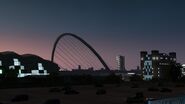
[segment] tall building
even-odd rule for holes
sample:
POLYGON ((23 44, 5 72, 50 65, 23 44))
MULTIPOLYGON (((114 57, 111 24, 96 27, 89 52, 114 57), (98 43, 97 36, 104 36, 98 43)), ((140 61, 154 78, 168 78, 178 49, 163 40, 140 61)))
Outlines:
POLYGON ((182 64, 182 69, 181 67, 182 75, 185 76, 185 64, 182 64))
POLYGON ((176 63, 176 53, 174 52, 168 53, 170 54, 163 53, 159 53, 159 51, 157 50, 153 50, 152 49, 151 54, 149 54, 145 51, 141 51, 140 56, 141 60, 140 64, 141 64, 142 73, 143 77, 143 80, 150 80, 154 78, 156 78, 167 79, 169 76, 169 71, 171 70, 169 70, 172 64, 176 63))
POLYGON ((118 55, 117 57, 116 55, 117 68, 117 69, 121 71, 125 71, 125 57, 120 55, 118 55))

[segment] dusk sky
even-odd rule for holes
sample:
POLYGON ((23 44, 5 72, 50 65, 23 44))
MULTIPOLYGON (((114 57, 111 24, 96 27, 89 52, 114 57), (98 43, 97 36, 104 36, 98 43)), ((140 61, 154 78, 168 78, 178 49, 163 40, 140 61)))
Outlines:
POLYGON ((20 54, 29 53, 35 54, 49 60, 51 56, 52 47, 56 38, 61 34, 67 32, 73 33, 81 37, 95 48, 110 66, 114 66, 115 56, 120 54, 126 57, 126 69, 136 68, 139 64, 139 55, 142 50, 150 51, 153 49, 168 53, 169 52, 173 51, 177 52, 177 61, 185 64, 185 47, 184 49, 185 41, 185 2, 176 0, 0 0, 0 51, 14 51, 20 54))

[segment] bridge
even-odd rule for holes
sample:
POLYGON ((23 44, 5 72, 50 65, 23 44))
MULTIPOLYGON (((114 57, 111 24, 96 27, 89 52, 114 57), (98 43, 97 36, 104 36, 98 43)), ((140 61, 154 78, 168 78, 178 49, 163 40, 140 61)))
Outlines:
POLYGON ((56 40, 54 44, 51 57, 51 61, 59 65, 61 71, 69 71, 77 69, 82 70, 110 70, 109 66, 106 63, 103 59, 94 48, 83 39, 80 37, 74 34, 70 33, 63 33, 65 34, 61 34, 56 40))

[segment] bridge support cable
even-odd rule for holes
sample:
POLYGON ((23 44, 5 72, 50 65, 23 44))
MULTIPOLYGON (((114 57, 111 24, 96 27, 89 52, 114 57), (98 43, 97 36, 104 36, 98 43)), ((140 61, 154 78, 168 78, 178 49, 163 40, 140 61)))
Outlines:
MULTIPOLYGON (((69 39, 70 42, 68 42, 74 46, 74 48, 78 54, 80 56, 81 60, 85 60, 83 62, 85 61, 88 65, 88 67, 97 67, 96 63, 95 62, 97 61, 89 61, 93 58, 89 58, 90 55, 94 53, 91 53, 87 55, 85 54, 90 51, 89 49, 85 50, 83 46, 82 48, 83 44, 80 44, 78 41, 78 44, 74 44, 74 41, 73 41, 69 39)), ((76 43, 76 42, 75 41, 75 43, 76 43)), ((86 47, 85 46, 85 48, 86 48, 86 47)))
MULTIPOLYGON (((97 59, 93 57, 96 57, 91 51, 89 48, 87 52, 87 50, 84 49, 86 48, 81 47, 84 45, 82 43, 78 43, 80 44, 79 47, 75 45, 75 46, 79 48, 79 50, 83 51, 81 52, 86 52, 82 54, 84 55, 82 56, 89 57, 85 59, 89 60, 90 58, 91 62, 92 64, 93 62, 94 67, 98 68, 99 66, 100 68, 100 64, 95 63, 100 60, 97 59), (96 60, 95 61, 95 59, 96 59, 96 60)), ((69 41, 71 41, 70 39, 69 41)))
POLYGON ((74 67, 72 63, 71 65, 71 63, 68 59, 64 57, 59 54, 58 53, 57 51, 56 54, 56 58, 62 62, 63 63, 65 63, 65 66, 62 67, 68 67, 69 68, 74 67))
MULTIPOLYGON (((92 61, 94 65, 97 69, 99 66, 100 65, 96 63, 94 63, 98 61, 94 59, 92 55, 88 55, 88 52, 90 54, 89 50, 86 54, 84 54, 87 58, 88 56, 91 61, 91 63, 92 61)), ((83 49, 82 48, 82 50, 83 50, 83 49)))
POLYGON ((73 42, 75 41, 68 40, 71 41, 69 43, 73 45, 75 50, 79 56, 82 61, 83 59, 83 62, 87 62, 88 66, 92 67, 93 65, 92 64, 87 57, 84 57, 84 53, 87 53, 79 49, 80 45, 77 45, 77 43, 74 44, 73 42))
POLYGON ((68 71, 67 67, 68 69, 70 65, 61 59, 60 57, 56 56, 56 59, 54 59, 58 62, 61 62, 65 64, 65 66, 58 65, 61 69, 59 70, 62 70, 67 69, 68 71))
POLYGON ((74 59, 73 54, 69 51, 66 49, 66 47, 62 47, 63 49, 60 48, 60 46, 61 44, 60 43, 58 44, 59 47, 58 48, 62 52, 60 54, 64 54, 64 56, 67 56, 67 58, 73 62, 73 64, 75 64, 78 65, 78 63, 79 61, 77 59, 74 59), (75 61, 75 60, 77 60, 75 61), (67 53, 66 52, 67 52, 67 53), (77 62, 76 62, 77 61, 77 62))
POLYGON ((60 59, 60 61, 64 63, 64 62, 68 64, 67 65, 69 68, 74 67, 78 67, 76 66, 75 66, 71 63, 73 62, 71 62, 66 58, 62 56, 62 55, 57 52, 55 53, 59 56, 61 56, 56 58, 60 59), (64 60, 62 60, 63 57, 64 60))
MULTIPOLYGON (((63 44, 67 44, 67 46, 70 48, 66 48, 66 45, 63 47, 62 47, 64 52, 65 51, 66 51, 68 55, 69 59, 73 60, 77 60, 75 61, 76 65, 76 66, 81 65, 82 67, 83 63, 82 61, 83 59, 79 57, 78 56, 76 53, 77 52, 73 50, 75 49, 71 46, 68 46, 71 44, 66 42, 63 44), (74 49, 69 49, 72 48, 74 49), (76 61, 77 61, 77 62, 76 63, 76 61)), ((59 45, 62 45, 60 42, 59 45)))
MULTIPOLYGON (((85 53, 83 52, 80 53, 79 51, 81 50, 77 50, 75 46, 74 48, 74 46, 71 42, 67 41, 66 43, 71 46, 68 47, 71 47, 75 58, 76 56, 78 60, 79 58, 78 63, 79 61, 80 65, 84 65, 86 62, 84 58, 83 60, 81 53, 85 53)), ((69 38, 68 40, 70 40, 69 38)))
MULTIPOLYGON (((97 57, 91 51, 91 50, 87 48, 85 51, 85 48, 81 46, 84 46, 83 43, 80 42, 79 45, 77 46, 77 44, 75 46, 78 47, 79 50, 85 53, 83 53, 83 56, 85 56, 87 60, 90 61, 90 63, 93 63, 93 66, 97 68, 98 67, 98 65, 100 65, 100 63, 99 64, 97 64, 97 61, 99 61, 98 58, 94 58, 97 57), (79 46, 79 47, 78 46, 79 46), (95 59, 96 59, 96 60, 95 59)), ((69 40, 70 42, 71 40, 69 40)), ((102 65, 101 66, 102 66, 102 65)))

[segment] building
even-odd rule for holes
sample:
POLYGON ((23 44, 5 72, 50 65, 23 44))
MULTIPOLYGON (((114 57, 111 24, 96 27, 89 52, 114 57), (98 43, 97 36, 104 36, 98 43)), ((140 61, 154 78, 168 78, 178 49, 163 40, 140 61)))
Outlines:
POLYGON ((121 71, 125 71, 125 57, 120 55, 118 55, 117 57, 116 55, 117 68, 117 69, 121 71))
POLYGON ((182 64, 182 69, 181 67, 182 71, 181 69, 182 72, 182 75, 185 76, 185 64, 182 64))
POLYGON ((8 75, 12 75, 8 73, 12 72, 10 71, 15 72, 15 75, 20 78, 20 77, 33 76, 44 76, 52 74, 54 74, 58 73, 59 68, 58 65, 52 62, 41 58, 41 57, 34 55, 29 54, 21 55, 17 54, 13 52, 0 52, 0 77, 6 77, 8 75))
POLYGON ((151 54, 149 54, 145 51, 141 51, 140 56, 141 60, 140 62, 142 71, 143 79, 146 80, 150 80, 154 78, 167 79, 168 79, 169 75, 170 68, 172 64, 176 64, 176 53, 174 52, 170 52, 169 54, 163 53, 159 53, 159 51, 157 50, 153 50, 152 49, 151 54))

